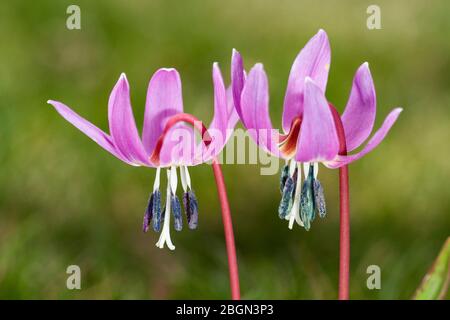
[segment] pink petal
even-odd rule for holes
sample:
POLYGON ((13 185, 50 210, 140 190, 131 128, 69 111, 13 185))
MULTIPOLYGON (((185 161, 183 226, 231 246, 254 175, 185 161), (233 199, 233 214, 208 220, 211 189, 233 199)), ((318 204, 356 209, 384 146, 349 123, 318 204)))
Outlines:
POLYGON ((213 140, 212 145, 207 149, 201 141, 197 146, 200 150, 201 156, 197 156, 197 159, 192 162, 197 164, 209 161, 215 156, 216 156, 222 151, 229 139, 233 133, 233 130, 236 124, 239 120, 239 117, 233 103, 232 89, 231 86, 226 89, 227 101, 227 108, 226 131, 222 132, 217 125, 217 117, 216 112, 211 123, 208 128, 208 132, 213 140), (199 158, 202 161, 198 161, 199 158))
POLYGON ((72 110, 67 106, 62 103, 57 101, 49 100, 48 103, 52 105, 61 116, 81 131, 99 145, 106 150, 121 160, 129 164, 133 164, 125 158, 125 157, 121 155, 119 150, 117 150, 110 136, 94 125, 80 116, 72 110))
POLYGON ((230 134, 238 121, 239 117, 233 103, 232 91, 231 86, 226 90, 225 87, 221 72, 216 62, 213 66, 214 99, 214 116, 212 121, 209 127, 209 130, 219 130, 222 134, 224 138, 223 139, 222 148, 231 134, 230 134))
POLYGON ((129 85, 125 75, 122 74, 111 93, 109 101, 109 123, 112 140, 113 140, 116 147, 130 162, 138 164, 149 164, 148 155, 145 151, 140 138, 135 122, 131 106, 129 85))
POLYGON ((305 81, 304 108, 302 121, 295 159, 301 162, 321 162, 334 159, 338 153, 339 147, 339 142, 332 114, 327 101, 321 88, 312 81, 312 79, 307 77, 305 81))
POLYGON ((320 29, 319 32, 312 38, 309 41, 297 56, 292 66, 290 73, 284 102, 283 117, 283 128, 286 133, 288 132, 294 119, 302 114, 303 110, 303 100, 305 77, 311 77, 323 92, 325 91, 330 63, 330 46, 326 32, 320 29))
POLYGON ((197 146, 196 158, 193 163, 197 164, 211 160, 211 158, 218 155, 222 151, 233 131, 233 129, 239 119, 239 117, 234 107, 231 85, 226 91, 222 75, 217 63, 214 63, 213 68, 214 100, 214 116, 208 128, 208 132, 213 140, 207 149, 201 141, 197 146))
POLYGON ((148 86, 144 120, 144 124, 142 137, 143 143, 148 154, 151 154, 155 146, 158 139, 162 133, 168 119, 175 114, 183 112, 182 87, 179 73, 174 69, 161 68, 152 77, 148 86))
POLYGON ((401 108, 397 108, 391 111, 384 121, 382 125, 372 137, 363 149, 358 153, 352 155, 344 156, 338 156, 332 161, 324 164, 330 168, 337 168, 350 163, 362 157, 377 147, 380 143, 385 137, 393 125, 396 121, 403 109, 401 108))
POLYGON ((215 127, 222 132, 225 137, 228 126, 228 117, 227 94, 222 75, 217 63, 213 63, 213 74, 214 96, 214 115, 213 122, 215 127))
POLYGON ((341 119, 344 127, 345 132, 347 149, 349 152, 359 147, 368 137, 373 129, 376 113, 376 96, 375 89, 372 77, 367 63, 360 66, 355 75, 351 92, 347 105, 341 119))
POLYGON ((233 48, 232 56, 231 71, 231 77, 234 105, 239 116, 242 117, 241 106, 241 95, 244 85, 245 78, 245 74, 243 66, 243 62, 240 53, 233 48))
POLYGON ((233 130, 239 120, 240 119, 234 104, 232 88, 233 87, 229 86, 226 91, 227 97, 227 111, 228 115, 227 126, 228 129, 227 134, 227 140, 229 137, 233 132, 233 130))
POLYGON ((241 97, 241 101, 242 115, 241 119, 249 134, 255 141, 260 146, 267 151, 272 153, 275 155, 279 155, 278 143, 277 136, 274 129, 273 129, 269 113, 269 103, 268 80, 262 64, 257 64, 251 69, 246 81, 241 97))

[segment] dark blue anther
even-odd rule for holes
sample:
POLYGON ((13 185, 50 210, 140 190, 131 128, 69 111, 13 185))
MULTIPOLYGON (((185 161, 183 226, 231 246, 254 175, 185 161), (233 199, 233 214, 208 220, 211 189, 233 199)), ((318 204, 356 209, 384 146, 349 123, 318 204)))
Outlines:
POLYGON ((176 231, 181 231, 182 229, 182 223, 181 206, 180 202, 176 194, 172 194, 171 197, 171 203, 172 211, 174 219, 174 227, 176 231))
POLYGON ((196 229, 198 225, 198 203, 195 194, 193 190, 189 190, 183 194, 183 203, 185 210, 187 218, 188 225, 191 230, 196 229))
POLYGON ((326 216, 326 206, 324 193, 323 188, 319 180, 315 179, 314 180, 313 186, 314 190, 314 197, 315 205, 314 205, 320 217, 323 218, 326 216))
POLYGON ((289 165, 286 164, 283 168, 281 172, 280 181, 280 191, 282 195, 283 193, 284 188, 287 178, 288 180, 289 174, 289 165))
POLYGON ((314 197, 313 183, 314 179, 314 170, 312 164, 309 169, 308 175, 302 186, 301 194, 300 199, 300 216, 306 230, 309 230, 311 223, 315 218, 314 197))
POLYGON ((294 200, 295 188, 297 177, 297 169, 292 177, 287 177, 283 190, 282 197, 279 207, 278 211, 279 215, 280 218, 283 219, 288 215, 292 208, 294 200))
POLYGON ((153 216, 153 192, 150 196, 146 209, 143 220, 143 232, 147 232, 149 228, 149 226, 153 216))
MULTIPOLYGON (((152 195, 152 200, 151 207, 153 219, 152 221, 153 223, 153 228, 155 232, 159 232, 161 229, 161 225, 163 221, 164 218, 162 214, 161 207, 161 192, 157 189, 152 195)), ((150 207, 150 202, 149 204, 149 209, 150 207)))

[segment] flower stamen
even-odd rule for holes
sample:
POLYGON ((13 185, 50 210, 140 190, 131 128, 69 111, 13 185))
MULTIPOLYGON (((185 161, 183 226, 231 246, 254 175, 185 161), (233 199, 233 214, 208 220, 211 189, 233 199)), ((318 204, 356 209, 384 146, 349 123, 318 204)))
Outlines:
POLYGON ((318 174, 318 162, 312 163, 304 163, 305 180, 303 184, 301 193, 300 202, 300 215, 303 222, 306 230, 310 229, 310 223, 315 219, 316 211, 321 218, 324 218, 326 215, 326 208, 325 197, 324 193, 323 188, 320 182, 317 178, 318 174))
POLYGON ((193 230, 197 228, 198 224, 198 203, 194 192, 191 187, 191 179, 188 170, 187 166, 180 166, 180 173, 183 190, 184 191, 182 199, 185 210, 186 215, 189 228, 193 230))
POLYGON ((182 229, 182 223, 181 206, 180 202, 176 193, 177 189, 178 182, 177 171, 175 166, 172 166, 170 172, 170 198, 173 216, 174 216, 174 227, 176 231, 181 231, 182 229))
POLYGON ((313 164, 309 164, 309 169, 307 175, 305 175, 305 180, 302 186, 301 194, 300 199, 300 211, 301 219, 303 222, 304 228, 309 231, 311 222, 315 219, 314 200, 313 183, 314 177, 314 168, 313 164))
POLYGON ((161 194, 159 190, 160 182, 160 168, 158 167, 156 172, 154 184, 152 193, 149 198, 148 204, 144 215, 143 228, 143 232, 147 232, 151 223, 152 223, 154 231, 159 232, 161 227, 161 194))
POLYGON ((163 228, 159 239, 157 243, 156 244, 157 247, 163 249, 165 243, 167 246, 170 250, 175 250, 175 247, 172 242, 170 236, 170 222, 171 200, 171 196, 170 198, 171 190, 171 169, 167 169, 167 175, 168 181, 167 186, 166 205, 164 211, 165 211, 163 224, 163 228))
POLYGON ((298 174, 298 170, 296 168, 295 161, 291 161, 289 168, 289 176, 287 177, 283 188, 282 197, 279 207, 278 211, 280 219, 286 219, 288 215, 291 211, 293 204, 294 197, 295 191, 295 187, 298 174))
POLYGON ((297 165, 297 170, 298 174, 296 183, 293 206, 291 211, 289 220, 289 224, 288 228, 292 230, 294 222, 295 220, 300 226, 304 226, 300 216, 300 202, 301 180, 301 165, 299 162, 297 165))

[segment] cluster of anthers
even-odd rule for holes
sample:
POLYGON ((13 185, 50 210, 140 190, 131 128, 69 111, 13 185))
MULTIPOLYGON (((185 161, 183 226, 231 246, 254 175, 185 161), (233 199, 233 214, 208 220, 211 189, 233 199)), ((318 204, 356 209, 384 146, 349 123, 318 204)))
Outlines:
POLYGON ((289 220, 289 228, 292 229, 295 220, 301 226, 308 230, 310 229, 311 223, 315 218, 317 213, 323 219, 326 214, 326 209, 325 198, 323 188, 320 182, 317 178, 318 172, 318 163, 303 163, 304 180, 302 185, 302 164, 293 160, 288 160, 282 170, 280 181, 280 189, 282 196, 278 211, 279 218, 289 220))
MULTIPOLYGON (((143 227, 143 231, 147 232, 151 225, 155 232, 162 232, 156 246, 163 249, 165 243, 170 250, 175 249, 170 236, 170 220, 172 212, 174 222, 174 230, 181 231, 183 227, 182 211, 180 201, 177 195, 178 178, 176 166, 171 166, 167 171, 167 182, 165 206, 162 208, 162 198, 160 188, 160 174, 161 168, 157 167, 156 175, 153 187, 153 191, 149 199, 147 208, 144 216, 143 227)), ((191 180, 187 166, 179 166, 181 182, 183 191, 182 200, 189 229, 196 229, 198 225, 198 203, 194 192, 191 187, 191 180)))
POLYGON ((279 149, 286 159, 286 163, 281 172, 280 183, 280 191, 282 196, 278 211, 280 219, 285 219, 289 221, 289 229, 292 229, 294 222, 308 230, 309 230, 317 214, 323 219, 326 215, 326 206, 323 188, 319 180, 317 179, 319 167, 319 163, 314 161, 310 162, 302 162, 295 159, 296 149, 303 121, 301 117, 297 117, 293 121, 288 134, 280 136, 278 146, 279 149), (303 169, 304 180, 302 184, 302 170, 303 169))

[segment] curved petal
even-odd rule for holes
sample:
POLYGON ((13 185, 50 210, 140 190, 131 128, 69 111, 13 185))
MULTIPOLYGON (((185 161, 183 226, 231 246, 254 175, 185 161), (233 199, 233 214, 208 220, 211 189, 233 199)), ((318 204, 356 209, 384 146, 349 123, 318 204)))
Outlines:
POLYGON ((172 68, 162 68, 155 72, 149 83, 147 93, 142 140, 148 154, 151 154, 155 146, 158 139, 162 133, 168 119, 172 116, 183 111, 182 88, 181 81, 178 71, 172 68))
POLYGON ((239 117, 242 117, 241 106, 241 95, 244 85, 245 77, 245 73, 244 71, 242 58, 239 52, 233 49, 232 53, 231 72, 231 78, 233 98, 235 108, 239 117))
POLYGON ((378 146, 385 137, 393 125, 396 121, 403 109, 401 108, 397 108, 391 111, 384 121, 382 125, 372 137, 366 145, 360 152, 353 155, 343 156, 338 156, 332 161, 324 164, 330 168, 337 168, 350 163, 362 157, 371 151, 378 146))
POLYGON ((111 136, 117 149, 132 163, 149 165, 148 158, 141 141, 135 122, 131 106, 129 85, 125 74, 122 74, 111 93, 109 101, 109 123, 111 136))
POLYGON ((295 159, 301 162, 321 162, 334 159, 338 153, 339 149, 339 142, 332 114, 327 101, 321 88, 313 82, 308 76, 305 80, 304 109, 302 121, 295 159))
POLYGON ((217 63, 213 63, 214 105, 214 116, 208 128, 208 132, 212 140, 209 146, 205 147, 203 142, 197 143, 197 151, 192 163, 197 164, 211 160, 211 158, 218 155, 222 151, 233 131, 233 129, 239 119, 239 117, 234 106, 231 85, 227 90, 225 87, 222 75, 219 67, 217 63))
POLYGON ((222 132, 225 137, 228 124, 228 116, 227 95, 226 90, 221 72, 219 67, 217 63, 214 63, 212 77, 213 75, 214 97, 214 113, 213 122, 215 127, 222 132))
POLYGON ((63 103, 57 101, 49 100, 48 103, 52 105, 61 116, 69 122, 103 148, 119 159, 129 164, 133 164, 125 158, 125 157, 121 155, 119 150, 117 150, 110 136, 94 125, 80 116, 63 103))
POLYGON ((376 113, 376 95, 373 80, 367 62, 362 65, 358 69, 353 80, 353 84, 349 99, 341 119, 344 127, 346 139, 347 151, 351 151, 359 147, 368 137, 373 129, 376 113))
POLYGON ((232 90, 231 85, 227 90, 225 87, 221 72, 216 62, 213 67, 214 98, 214 114, 213 119, 208 129, 219 130, 222 132, 224 138, 223 140, 223 146, 229 137, 239 118, 237 111, 235 108, 232 90))
POLYGON ((213 157, 218 155, 223 149, 227 143, 233 132, 234 127, 239 120, 239 116, 234 106, 233 99, 233 95, 231 86, 229 86, 226 91, 227 99, 227 107, 226 132, 222 133, 218 127, 218 116, 215 112, 213 119, 210 124, 208 128, 208 133, 212 139, 217 139, 210 148, 206 148, 202 142, 196 145, 198 149, 202 152, 196 155, 196 157, 191 163, 195 165, 205 162, 210 161, 213 157))
POLYGON ((294 119, 302 114, 303 110, 303 100, 305 77, 311 77, 323 92, 325 91, 330 63, 330 46, 326 32, 321 29, 304 47, 297 56, 292 66, 290 73, 284 102, 283 115, 283 128, 285 132, 288 132, 294 119))
POLYGON ((228 131, 227 132, 227 141, 231 134, 232 134, 235 127, 240 118, 234 104, 232 88, 233 87, 229 86, 226 91, 227 97, 227 111, 228 115, 227 126, 228 131))
POLYGON ((255 141, 260 146, 267 151, 279 157, 278 140, 272 125, 269 113, 269 103, 268 80, 262 64, 258 63, 250 70, 241 97, 241 107, 242 115, 241 119, 249 134, 255 141))

